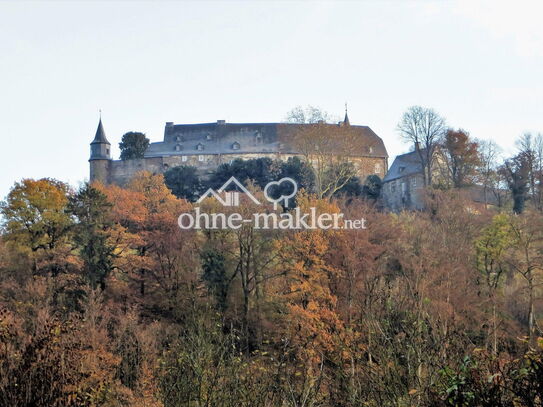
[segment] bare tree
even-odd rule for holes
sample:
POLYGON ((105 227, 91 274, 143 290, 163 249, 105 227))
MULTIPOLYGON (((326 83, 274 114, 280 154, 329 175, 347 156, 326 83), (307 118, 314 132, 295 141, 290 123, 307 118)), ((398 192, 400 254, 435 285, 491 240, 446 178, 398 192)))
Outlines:
POLYGON ((331 114, 317 107, 311 106, 304 107, 298 106, 287 113, 286 122, 301 125, 291 129, 290 138, 297 151, 303 156, 305 161, 312 166, 315 176, 315 192, 319 198, 329 198, 346 185, 357 173, 356 168, 350 160, 353 151, 364 146, 360 146, 361 140, 349 125, 342 125, 336 124, 337 118, 331 114))
POLYGON ((478 180, 483 186, 485 207, 487 205, 490 194, 495 194, 500 206, 503 199, 500 193, 500 178, 498 175, 498 166, 497 164, 501 153, 501 149, 494 141, 488 140, 479 140, 479 159, 480 157, 478 173, 479 178, 478 180))
POLYGON ((292 109, 288 112, 284 121, 288 123, 303 124, 330 123, 334 123, 337 122, 337 118, 333 115, 325 111, 318 107, 309 105, 305 107, 297 106, 292 109))
POLYGON ((305 161, 312 166, 315 176, 315 185, 316 193, 319 198, 328 198, 345 186, 357 173, 356 168, 350 160, 353 152, 360 148, 361 138, 347 126, 341 126, 319 122, 314 124, 306 124, 294 130, 292 137, 293 144, 298 152, 303 156, 305 161))
POLYGON ((424 177, 424 185, 428 186, 432 185, 432 166, 434 161, 436 149, 438 144, 446 130, 445 120, 431 108, 426 108, 419 106, 411 106, 404 114, 397 127, 398 130, 405 141, 414 144, 416 150, 420 158, 424 177))
POLYGON ((534 207, 539 210, 543 210, 543 190, 542 192, 543 184, 543 136, 540 134, 534 137, 531 133, 526 133, 517 141, 517 145, 521 153, 525 157, 528 174, 529 197, 530 197, 534 207))

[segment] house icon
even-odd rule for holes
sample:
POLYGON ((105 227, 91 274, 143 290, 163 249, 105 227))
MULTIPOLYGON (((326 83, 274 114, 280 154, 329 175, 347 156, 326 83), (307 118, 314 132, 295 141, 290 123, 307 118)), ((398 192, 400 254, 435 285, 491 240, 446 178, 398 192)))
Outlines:
POLYGON ((224 206, 239 206, 240 202, 240 191, 226 191, 226 189, 232 185, 236 186, 250 199, 256 204, 260 205, 260 202, 249 192, 245 186, 234 177, 233 176, 228 180, 216 191, 210 188, 195 202, 200 203, 205 199, 212 196, 220 202, 224 206), (221 196, 224 192, 224 198, 221 196))

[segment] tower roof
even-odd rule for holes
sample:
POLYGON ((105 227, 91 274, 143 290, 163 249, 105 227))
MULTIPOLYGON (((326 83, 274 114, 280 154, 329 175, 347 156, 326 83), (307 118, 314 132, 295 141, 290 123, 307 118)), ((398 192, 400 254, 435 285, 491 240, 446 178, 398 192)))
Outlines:
POLYGON ((110 144, 106 137, 104 129, 102 123, 101 118, 100 118, 98 126, 95 137, 91 144, 106 144, 110 145, 110 144))
POLYGON ((348 117, 347 106, 347 102, 345 105, 345 115, 343 123, 345 125, 350 125, 349 119, 348 117))

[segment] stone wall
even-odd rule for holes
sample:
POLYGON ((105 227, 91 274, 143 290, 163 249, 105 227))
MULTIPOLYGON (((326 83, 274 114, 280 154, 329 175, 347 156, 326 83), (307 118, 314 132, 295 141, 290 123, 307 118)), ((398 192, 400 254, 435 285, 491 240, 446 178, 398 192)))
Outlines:
POLYGON ((383 202, 386 208, 392 211, 397 212, 405 209, 410 210, 420 210, 424 208, 423 193, 424 193, 423 178, 421 174, 412 174, 414 175, 407 176, 390 181, 383 184, 382 193, 383 202))
MULTIPOLYGON (((103 178, 103 172, 108 170, 108 176, 102 182, 120 185, 126 185, 129 181, 137 172, 146 171, 156 174, 166 172, 168 169, 183 165, 192 166, 196 167, 201 175, 204 176, 211 174, 218 166, 224 163, 229 163, 237 159, 247 160, 266 157, 275 160, 279 159, 285 161, 290 157, 294 157, 294 154, 269 153, 251 154, 247 153, 234 154, 209 154, 187 155, 174 155, 127 160, 107 161, 107 167, 99 166, 100 174, 103 178)), ((374 174, 378 175, 381 179, 384 177, 387 167, 386 158, 370 157, 355 157, 351 159, 357 169, 359 178, 360 176, 362 183, 368 175, 374 174)), ((97 172, 93 170, 91 164, 91 181, 96 179, 97 172)))

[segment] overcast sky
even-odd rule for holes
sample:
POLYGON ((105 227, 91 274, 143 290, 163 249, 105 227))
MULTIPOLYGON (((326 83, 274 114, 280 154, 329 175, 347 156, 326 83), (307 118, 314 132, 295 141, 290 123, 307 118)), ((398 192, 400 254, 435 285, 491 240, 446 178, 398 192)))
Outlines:
POLYGON ((99 109, 103 110, 103 123, 114 154, 118 159, 118 144, 124 131, 144 131, 152 141, 161 141, 165 122, 186 123, 213 122, 220 118, 230 122, 260 122, 281 121, 293 106, 312 104, 341 117, 347 100, 351 123, 368 125, 384 140, 391 159, 410 148, 402 144, 395 129, 403 110, 414 104, 432 107, 445 117, 450 126, 464 128, 476 137, 496 140, 508 153, 513 151, 514 139, 526 132, 543 132, 543 1, 396 1, 298 2, 285 1, 115 2, 0 2, 0 116, 1 136, 0 198, 6 195, 12 183, 25 177, 53 177, 76 184, 88 178, 89 144, 96 130, 99 109))

